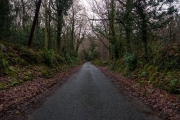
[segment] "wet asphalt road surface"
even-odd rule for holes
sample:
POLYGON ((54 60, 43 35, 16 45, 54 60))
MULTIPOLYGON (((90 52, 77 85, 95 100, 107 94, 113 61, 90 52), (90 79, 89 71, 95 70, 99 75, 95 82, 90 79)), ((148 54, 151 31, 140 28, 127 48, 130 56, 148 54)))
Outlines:
POLYGON ((134 100, 131 98, 127 98, 127 96, 122 95, 119 91, 101 71, 94 66, 89 62, 85 63, 81 69, 71 77, 69 79, 66 83, 56 90, 52 96, 48 98, 42 107, 32 113, 28 118, 30 120, 159 120, 159 118, 151 114, 151 110, 144 105, 140 101, 134 100))

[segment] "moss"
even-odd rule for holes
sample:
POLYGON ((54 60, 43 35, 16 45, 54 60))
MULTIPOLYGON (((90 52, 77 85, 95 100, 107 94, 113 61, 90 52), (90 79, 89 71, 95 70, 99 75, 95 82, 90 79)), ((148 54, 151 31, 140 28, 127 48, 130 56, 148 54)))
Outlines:
POLYGON ((156 77, 158 76, 159 72, 156 72, 152 74, 149 76, 148 82, 151 83, 154 81, 156 81, 157 78, 156 77))
POLYGON ((37 64, 41 63, 42 59, 42 55, 40 55, 40 54, 37 50, 36 52, 31 49, 28 49, 24 47, 21 47, 21 55, 20 55, 22 59, 23 59, 28 62, 32 64, 37 64))
POLYGON ((53 72, 48 69, 45 69, 41 71, 41 76, 39 77, 47 78, 51 78, 53 76, 53 72))
POLYGON ((141 74, 142 77, 144 77, 148 76, 148 73, 146 71, 142 71, 141 74))
POLYGON ((9 66, 5 68, 5 72, 8 76, 13 77, 17 76, 17 71, 18 73, 17 68, 16 70, 13 66, 9 66))
POLYGON ((129 73, 129 69, 127 68, 126 67, 123 71, 123 75, 126 76, 127 76, 131 73, 129 73))
POLYGON ((4 84, 5 83, 0 82, 0 90, 1 90, 5 88, 6 88, 4 84))
POLYGON ((22 81, 23 80, 24 81, 28 81, 33 79, 34 76, 32 72, 28 71, 23 75, 22 81))
POLYGON ((166 77, 168 78, 172 77, 173 72, 169 71, 168 70, 166 77))
POLYGON ((151 71, 153 69, 153 65, 148 65, 150 66, 146 69, 149 71, 151 71))

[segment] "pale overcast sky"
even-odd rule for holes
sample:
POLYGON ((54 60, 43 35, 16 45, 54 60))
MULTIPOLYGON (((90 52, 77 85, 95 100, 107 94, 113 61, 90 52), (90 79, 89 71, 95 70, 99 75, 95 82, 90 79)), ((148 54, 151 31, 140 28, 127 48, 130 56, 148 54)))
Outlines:
POLYGON ((88 6, 87 0, 79 0, 81 1, 83 5, 88 6))
POLYGON ((88 2, 90 0, 80 0, 80 2, 86 9, 86 10, 90 12, 91 11, 91 7, 88 2))
POLYGON ((93 6, 90 5, 93 0, 80 0, 80 3, 85 7, 87 14, 87 15, 89 18, 93 18, 94 15, 91 8, 93 6))

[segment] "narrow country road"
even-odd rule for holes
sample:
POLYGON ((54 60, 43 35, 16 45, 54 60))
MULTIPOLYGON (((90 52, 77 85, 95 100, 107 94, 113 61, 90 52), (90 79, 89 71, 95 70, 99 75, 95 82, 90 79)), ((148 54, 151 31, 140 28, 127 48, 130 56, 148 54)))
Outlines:
POLYGON ((151 114, 151 110, 144 105, 140 102, 136 100, 132 100, 127 98, 127 96, 122 95, 119 91, 102 72, 90 63, 89 62, 84 64, 80 71, 75 74, 63 85, 58 89, 56 91, 51 97, 47 99, 43 106, 37 110, 28 117, 29 120, 160 120, 159 118, 151 114))

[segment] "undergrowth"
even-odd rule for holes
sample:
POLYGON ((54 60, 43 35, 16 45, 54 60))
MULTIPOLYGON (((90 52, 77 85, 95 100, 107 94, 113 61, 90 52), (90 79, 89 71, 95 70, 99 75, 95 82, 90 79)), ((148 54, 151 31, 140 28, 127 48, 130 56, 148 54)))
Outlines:
POLYGON ((122 58, 117 60, 116 62, 114 61, 103 62, 102 60, 96 60, 92 62, 95 64, 101 66, 108 66, 109 69, 123 74, 125 76, 137 81, 140 86, 144 84, 150 84, 155 87, 165 90, 170 93, 176 94, 180 95, 180 63, 179 65, 180 59, 180 45, 173 45, 163 49, 160 51, 149 60, 151 62, 144 63, 143 59, 142 58, 138 58, 137 59, 136 54, 127 54, 122 58))
POLYGON ((0 40, 0 90, 3 89, 7 89, 13 86, 15 86, 27 81, 29 81, 36 77, 50 78, 58 72, 61 71, 65 71, 72 67, 76 66, 80 64, 79 60, 77 58, 68 56, 69 55, 64 56, 60 56, 60 55, 54 52, 54 50, 50 50, 46 51, 47 50, 41 50, 27 49, 26 47, 9 43, 3 41, 2 43, 0 40))

